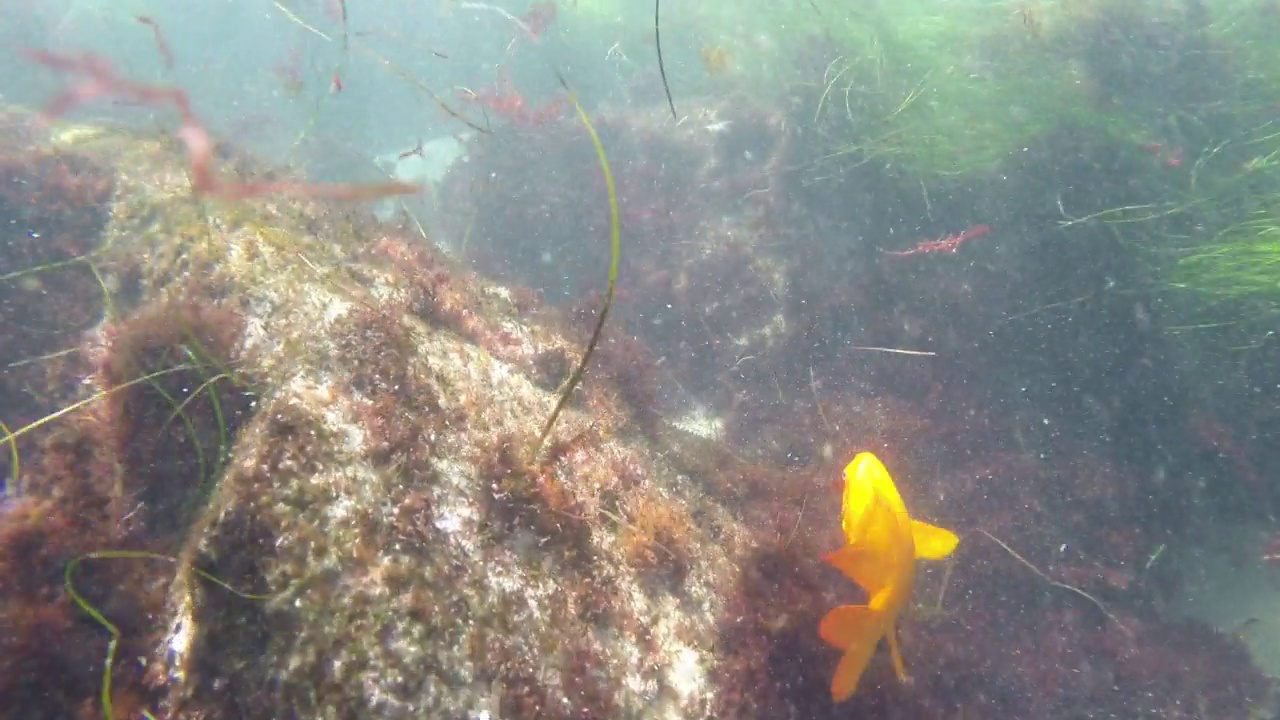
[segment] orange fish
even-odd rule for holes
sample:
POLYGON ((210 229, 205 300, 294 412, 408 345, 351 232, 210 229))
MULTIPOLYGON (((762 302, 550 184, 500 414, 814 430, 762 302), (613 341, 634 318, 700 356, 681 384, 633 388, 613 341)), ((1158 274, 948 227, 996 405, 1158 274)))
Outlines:
POLYGON ((831 688, 833 700, 839 703, 852 695, 881 638, 887 638, 896 675, 904 682, 907 676, 896 639, 896 619, 909 602, 913 587, 916 559, 941 559, 950 554, 960 541, 954 533, 911 518, 887 469, 873 453, 862 452, 846 467, 842 506, 842 525, 846 540, 844 547, 825 556, 824 560, 864 588, 869 598, 868 604, 839 606, 829 611, 820 623, 819 634, 823 640, 845 653, 836 669, 831 688))

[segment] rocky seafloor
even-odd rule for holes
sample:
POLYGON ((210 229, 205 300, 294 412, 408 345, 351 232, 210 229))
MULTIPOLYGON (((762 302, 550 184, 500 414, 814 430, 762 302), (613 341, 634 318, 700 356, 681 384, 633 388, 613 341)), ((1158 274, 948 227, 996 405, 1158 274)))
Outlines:
MULTIPOLYGON (((822 253, 778 231, 823 225, 785 191, 790 136, 782 119, 746 110, 661 141, 646 120, 612 116, 599 123, 630 199, 672 178, 645 174, 641 156, 704 150, 684 183, 710 192, 675 209, 624 202, 626 227, 678 238, 628 255, 618 301, 620 324, 608 329, 594 367, 544 446, 536 440, 592 324, 598 279, 563 292, 577 301, 563 305, 529 268, 547 267, 538 243, 564 248, 524 214, 566 219, 552 206, 581 181, 585 206, 595 206, 594 161, 570 118, 536 130, 580 150, 553 155, 565 174, 532 186, 514 174, 540 170, 507 139, 481 138, 446 189, 444 206, 472 235, 470 255, 484 277, 443 252, 412 223, 376 222, 357 209, 306 199, 219 200, 193 195, 180 146, 162 138, 82 125, 43 126, 11 109, 0 128, 0 402, 19 460, 0 509, 0 704, 13 720, 102 717, 107 662, 113 717, 226 718, 1265 718, 1271 689, 1237 640, 1161 612, 1160 596, 1177 583, 1170 563, 1148 562, 1179 516, 1153 521, 1152 481, 1068 436, 1049 453, 1006 442, 1014 415, 957 377, 974 355, 944 365, 876 356, 858 369, 826 331, 856 306, 867 344, 933 336, 875 290, 898 282, 863 252, 855 273, 807 265, 822 253), (819 559, 840 541, 832 481, 855 449, 875 449, 887 458, 915 512, 964 535, 955 560, 928 570, 900 632, 912 682, 902 685, 878 657, 852 702, 833 706, 827 686, 838 655, 817 638, 817 620, 833 605, 857 600, 857 589, 819 559), (514 187, 541 187, 550 206, 502 193, 502 209, 459 190, 498 168, 514 187), (709 432, 687 419, 697 409, 717 416, 709 432), (485 268, 484 252, 517 271, 485 268), (795 347, 809 347, 810 363, 794 363, 795 347), (702 225, 657 226, 697 215, 702 225)), ((935 321, 961 333, 975 316, 946 308, 971 289, 933 277, 935 321)), ((552 267, 554 277, 602 274, 597 250, 552 267)), ((605 248, 602 217, 578 233, 605 248)), ((249 161, 230 161, 222 172, 261 177, 249 161)))

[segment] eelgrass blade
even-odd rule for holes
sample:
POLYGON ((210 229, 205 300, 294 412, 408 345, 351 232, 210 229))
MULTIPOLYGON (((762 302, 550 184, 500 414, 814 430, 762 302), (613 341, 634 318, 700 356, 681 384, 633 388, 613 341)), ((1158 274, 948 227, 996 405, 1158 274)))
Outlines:
POLYGON ((662 51, 660 25, 660 0, 655 0, 654 15, 654 32, 658 66, 662 83, 673 119, 679 121, 678 115, 675 108, 665 69, 662 51))
POLYGON ((580 382, 599 341, 607 318, 613 303, 620 261, 620 216, 615 184, 603 145, 585 110, 563 76, 557 73, 557 77, 570 98, 580 120, 586 129, 594 146, 606 185, 610 213, 611 235, 611 261, 605 298, 597 322, 579 363, 564 384, 556 404, 541 431, 534 449, 533 457, 537 456, 569 398, 580 382))

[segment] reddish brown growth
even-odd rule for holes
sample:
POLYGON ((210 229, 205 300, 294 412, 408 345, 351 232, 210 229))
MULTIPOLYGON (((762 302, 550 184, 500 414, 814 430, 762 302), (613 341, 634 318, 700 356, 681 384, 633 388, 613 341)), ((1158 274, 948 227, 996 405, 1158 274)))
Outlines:
POLYGON ((560 347, 554 347, 536 353, 531 359, 529 366, 530 379, 541 388, 548 391, 556 391, 569 376, 573 368, 571 360, 564 349, 560 347))
POLYGON ((833 653, 824 647, 815 630, 822 614, 835 598, 823 594, 836 583, 816 561, 817 548, 799 543, 789 548, 764 548, 737 559, 735 565, 743 569, 730 593, 718 631, 717 650, 718 661, 713 676, 719 688, 714 717, 755 718, 792 717, 815 718, 856 717, 831 704, 828 686, 833 653))
POLYGON ((658 406, 660 393, 657 375, 658 361, 649 347, 636 336, 618 333, 602 341, 595 356, 595 367, 592 371, 593 375, 609 380, 620 397, 631 410, 633 420, 642 429, 647 431, 656 428, 660 415, 658 406))
POLYGON ((124 322, 107 325, 103 331, 105 342, 99 359, 101 378, 104 387, 110 388, 134 379, 141 372, 188 363, 193 356, 200 356, 202 361, 227 368, 238 359, 244 326, 244 318, 234 310, 190 299, 150 304, 124 322))
POLYGON ((972 227, 960 233, 947 235, 932 241, 920 241, 915 248, 903 251, 896 251, 882 250, 883 254, 895 256, 908 256, 920 254, 939 252, 954 253, 959 249, 960 245, 970 240, 979 238, 989 233, 991 229, 990 225, 980 224, 972 227))
POLYGON ((536 465, 529 463, 520 456, 520 448, 528 446, 511 438, 505 438, 479 461, 479 475, 489 488, 491 500, 486 511, 495 521, 495 527, 507 533, 530 531, 539 538, 561 548, 568 556, 588 562, 592 554, 588 521, 581 504, 573 492, 559 480, 557 468, 565 454, 564 445, 549 444, 546 461, 536 465))
POLYGON ((396 510, 394 517, 396 533, 399 538, 408 542, 416 543, 428 548, 435 539, 437 532, 433 524, 434 509, 430 493, 425 490, 415 490, 408 493, 396 510))
POLYGON ((564 675, 564 691, 569 710, 566 716, 575 720, 601 720, 618 717, 619 713, 614 697, 614 681, 601 671, 607 661, 593 645, 591 638, 580 638, 568 643, 561 651, 561 657, 567 670, 564 675))
POLYGON ((13 717, 74 717, 79 705, 95 696, 105 647, 105 633, 98 635, 93 626, 82 622, 70 599, 61 594, 61 569, 67 561, 87 550, 79 537, 101 516, 100 512, 80 522, 56 500, 29 498, 0 500, 0 626, 6 629, 0 636, 0 701, 13 717))
MULTIPOLYGON (((7 223, 0 246, 0 354, 0 418, 14 429, 65 406, 70 388, 59 378, 61 368, 78 365, 79 357, 67 352, 79 345, 83 333, 101 320, 104 292, 88 260, 77 260, 94 252, 107 217, 106 203, 114 188, 105 170, 82 158, 41 151, 7 153, 8 147, 0 149, 0 218, 21 218, 21 222, 7 223)), ((31 438, 20 439, 24 459, 36 448, 31 438)), ((30 118, 14 118, 14 127, 25 132, 30 118)))
POLYGON ((418 243, 412 242, 400 237, 388 236, 373 245, 375 252, 389 259, 409 290, 409 304, 411 312, 422 319, 436 322, 461 333, 470 339, 477 340, 484 335, 483 326, 471 307, 472 301, 466 290, 466 283, 454 283, 453 271, 438 254, 418 243))
POLYGON ((192 187, 195 193, 233 200, 270 195, 304 196, 340 200, 363 200, 417 193, 420 187, 402 182, 388 182, 365 184, 286 182, 235 182, 219 176, 213 164, 215 143, 192 110, 188 95, 182 89, 148 85, 122 78, 105 58, 92 53, 84 53, 77 56, 61 55, 41 50, 25 51, 28 58, 53 70, 73 76, 78 80, 48 105, 44 114, 50 120, 60 118, 76 107, 100 98, 114 98, 125 102, 146 105, 170 105, 178 112, 181 124, 176 134, 186 147, 190 163, 192 187))
POLYGON ((530 106, 525 99, 516 89, 509 76, 508 70, 494 87, 478 91, 458 90, 458 96, 464 101, 478 105, 490 111, 514 125, 527 127, 542 125, 562 117, 569 106, 568 97, 559 97, 552 101, 540 106, 530 106))
POLYGON ((121 488, 141 504, 135 520, 160 537, 182 529, 192 518, 215 477, 238 428, 250 411, 251 392, 234 373, 243 331, 243 318, 235 311, 192 299, 151 304, 123 323, 106 326, 103 346, 95 349, 98 385, 109 393, 94 413, 124 472, 121 488))
POLYGON ((356 312, 339 322, 335 334, 338 347, 362 422, 368 431, 371 453, 376 462, 397 466, 408 481, 430 476, 430 459, 436 438, 444 427, 459 427, 465 420, 461 414, 443 411, 435 388, 422 376, 421 367, 415 360, 416 351, 413 339, 402 321, 402 315, 394 310, 370 309, 356 312))
POLYGON ((1259 507, 1270 508, 1272 504, 1271 490, 1263 475, 1258 470, 1248 444, 1240 442, 1232 428, 1209 411, 1197 410, 1189 414, 1186 421, 1187 431, 1193 443, 1203 449, 1215 453, 1218 457, 1230 462, 1238 478, 1242 481, 1243 487, 1251 501, 1258 503, 1259 507))
MULTIPOLYGON (((34 462, 24 473, 28 495, 20 499, 0 499, 0 629, 0 703, 7 718, 102 718, 99 697, 108 633, 74 605, 63 589, 63 569, 72 558, 103 549, 158 549, 137 534, 127 512, 131 505, 111 495, 117 477, 116 462, 97 435, 102 429, 87 423, 78 423, 44 439, 34 462)), ((142 665, 134 659, 148 657, 164 630, 151 620, 161 612, 170 575, 144 563, 84 563, 76 575, 77 590, 122 632, 118 656, 131 659, 116 665, 113 680, 115 717, 137 717, 156 698, 144 685, 142 665)))
POLYGON ((650 494, 637 496, 631 503, 629 524, 622 528, 621 539, 623 550, 632 566, 659 574, 679 585, 688 573, 694 541, 692 536, 693 524, 686 509, 681 504, 650 494))

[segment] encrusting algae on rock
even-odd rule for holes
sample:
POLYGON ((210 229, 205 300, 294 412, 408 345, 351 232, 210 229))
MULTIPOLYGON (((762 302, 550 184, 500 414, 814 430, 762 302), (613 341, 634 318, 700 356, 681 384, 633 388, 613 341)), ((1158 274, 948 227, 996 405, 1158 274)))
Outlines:
POLYGON ((867 605, 845 605, 833 608, 822 620, 818 630, 824 641, 845 652, 836 670, 831 686, 832 698, 839 703, 852 695, 881 638, 887 639, 897 677, 904 682, 907 676, 896 638, 896 618, 909 602, 913 588, 916 559, 941 559, 952 553, 960 540, 954 533, 911 518, 887 469, 873 453, 862 452, 846 467, 841 516, 846 545, 823 558, 865 589, 869 597, 867 605))

